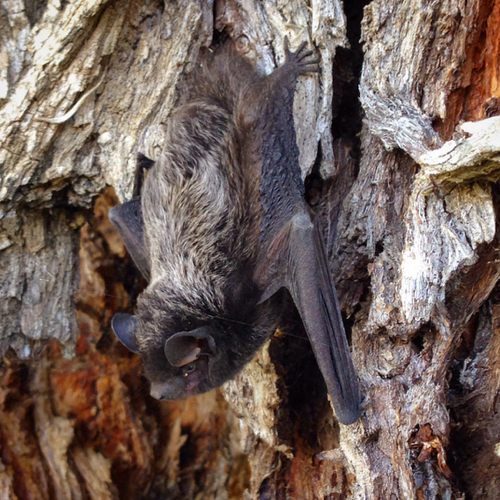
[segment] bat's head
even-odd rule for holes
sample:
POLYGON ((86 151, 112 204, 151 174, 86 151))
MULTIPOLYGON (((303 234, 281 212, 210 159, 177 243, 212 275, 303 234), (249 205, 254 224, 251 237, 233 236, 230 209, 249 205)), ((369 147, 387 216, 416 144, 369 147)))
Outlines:
POLYGON ((144 317, 120 313, 113 316, 112 327, 119 340, 130 350, 140 354, 143 361, 146 377, 151 381, 151 395, 157 399, 175 400, 184 398, 194 394, 205 392, 219 386, 234 376, 254 354, 257 349, 264 341, 268 333, 268 328, 233 321, 213 319, 206 321, 183 321, 181 326, 178 321, 165 321, 161 327, 157 319, 149 324, 144 317))
POLYGON ((140 337, 141 326, 135 315, 119 313, 114 316, 112 322, 112 327, 119 340, 131 351, 140 354, 143 360, 146 374, 151 383, 151 395, 157 399, 179 399, 199 392, 203 392, 210 389, 210 376, 209 369, 217 352, 217 348, 214 338, 206 328, 199 327, 189 331, 181 331, 162 336, 160 342, 154 340, 142 345, 137 341, 140 337))

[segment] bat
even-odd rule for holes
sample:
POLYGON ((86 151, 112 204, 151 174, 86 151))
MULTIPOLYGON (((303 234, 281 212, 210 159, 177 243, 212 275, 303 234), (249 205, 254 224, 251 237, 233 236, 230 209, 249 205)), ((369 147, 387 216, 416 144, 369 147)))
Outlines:
POLYGON ((119 340, 132 351, 141 354, 145 373, 151 384, 151 395, 158 399, 177 399, 207 391, 230 379, 250 360, 276 327, 280 312, 275 299, 279 290, 286 287, 296 305, 327 387, 338 419, 345 424, 353 423, 360 416, 360 392, 345 333, 336 293, 328 267, 324 243, 318 223, 305 201, 293 117, 294 92, 299 74, 319 71, 318 63, 304 43, 293 53, 285 37, 285 63, 264 77, 229 42, 209 57, 197 72, 184 102, 173 111, 167 124, 165 147, 157 162, 139 156, 138 168, 147 170, 147 175, 136 175, 143 189, 134 189, 135 198, 111 209, 108 216, 118 230, 137 267, 149 282, 138 298, 134 315, 119 313, 112 319, 112 327, 119 340))

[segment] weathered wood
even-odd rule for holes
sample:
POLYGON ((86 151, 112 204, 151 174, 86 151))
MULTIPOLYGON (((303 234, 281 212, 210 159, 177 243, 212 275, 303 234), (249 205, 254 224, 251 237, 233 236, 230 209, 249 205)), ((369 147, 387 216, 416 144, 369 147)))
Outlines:
POLYGON ((499 217, 499 58, 500 2, 496 0, 384 0, 344 2, 319 0, 283 2, 118 0, 24 2, 0 1, 0 349, 4 361, 0 369, 0 494, 1 498, 180 498, 417 498, 499 498, 498 338, 499 217), (332 270, 352 338, 353 356, 365 397, 363 418, 351 427, 337 424, 308 343, 293 308, 285 297, 283 326, 238 377, 217 391, 181 402, 156 402, 149 397, 138 357, 125 352, 109 332, 109 319, 116 310, 131 308, 143 282, 106 217, 108 207, 131 196, 137 151, 155 159, 162 151, 164 122, 179 99, 201 47, 208 47, 219 33, 227 33, 264 73, 282 61, 285 34, 294 46, 307 39, 320 54, 321 75, 300 78, 294 107, 301 166, 310 203, 322 216, 332 270))
MULTIPOLYGON (((457 166, 469 163, 467 184, 449 174, 446 182, 433 182, 433 175, 440 174, 426 166, 431 163, 442 172, 449 169, 443 159, 439 165, 437 149, 466 112, 466 98, 461 110, 455 95, 470 83, 474 50, 479 50, 494 2, 431 2, 372 2, 365 10, 363 22, 364 58, 360 92, 367 125, 361 136, 362 155, 359 175, 344 203, 348 208, 339 221, 340 237, 335 247, 348 253, 337 265, 342 290, 349 288, 348 281, 359 264, 369 261, 365 283, 370 285, 369 294, 356 315, 352 334, 356 365, 360 368, 368 402, 366 417, 358 430, 342 429, 342 436, 356 470, 366 471, 365 480, 359 484, 358 494, 372 498, 386 498, 389 491, 396 498, 434 498, 440 495, 457 495, 457 484, 449 474, 442 457, 450 435, 450 416, 446 406, 452 360, 461 345, 463 328, 494 287, 498 277, 498 266, 491 258, 495 242, 497 212, 491 187, 484 181, 490 168, 478 154, 473 162, 465 160, 475 140, 492 142, 491 165, 499 151, 486 130, 488 123, 471 125, 478 135, 444 145, 442 150, 454 148, 457 166), (479 272, 482 294, 464 285, 470 270, 480 263, 473 272, 479 272), (450 96, 454 93, 453 109, 448 109, 450 96)), ((454 362, 459 365, 464 361, 464 352, 454 362)), ((344 297, 352 301, 358 298, 347 293, 344 297)), ((490 98, 485 86, 483 102, 490 98)), ((457 473, 463 464, 455 464, 457 473)))

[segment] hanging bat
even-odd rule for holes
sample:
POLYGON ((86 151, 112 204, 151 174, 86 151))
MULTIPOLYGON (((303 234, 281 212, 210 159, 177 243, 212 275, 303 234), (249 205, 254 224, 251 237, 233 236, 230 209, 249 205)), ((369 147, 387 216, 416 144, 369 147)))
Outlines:
POLYGON ((113 317, 112 327, 119 340, 132 351, 140 353, 151 385, 151 395, 158 399, 179 399, 214 388, 231 378, 249 361, 272 333, 279 315, 274 297, 283 286, 289 291, 299 312, 339 420, 348 425, 359 417, 360 394, 319 227, 305 202, 293 116, 294 91, 299 74, 318 71, 318 62, 304 44, 292 53, 285 38, 285 63, 268 76, 261 76, 246 59, 238 54, 232 44, 225 44, 198 72, 184 104, 174 110, 167 125, 166 146, 157 162, 140 157, 140 166, 147 168, 140 196, 110 210, 109 215, 138 267, 149 283, 138 299, 135 315, 119 313, 113 317))

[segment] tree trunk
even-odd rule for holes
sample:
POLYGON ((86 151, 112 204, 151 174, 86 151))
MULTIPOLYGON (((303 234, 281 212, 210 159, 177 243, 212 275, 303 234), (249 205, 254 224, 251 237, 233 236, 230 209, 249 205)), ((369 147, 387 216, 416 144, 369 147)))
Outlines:
POLYGON ((500 163, 500 0, 392 0, 354 1, 323 0, 282 2, 111 0, 0 0, 0 330, 0 499, 222 499, 226 498, 295 499, 496 499, 500 497, 500 292, 499 191, 500 163), (127 352, 110 333, 110 317, 117 311, 131 309, 145 284, 107 218, 108 208, 131 197, 137 151, 156 159, 162 147, 163 125, 179 98, 200 50, 222 34, 237 40, 261 71, 268 72, 283 59, 283 39, 286 34, 295 48, 306 39, 321 57, 321 76, 300 78, 295 98, 295 120, 308 201, 324 222, 324 234, 364 398, 362 419, 349 427, 338 423, 326 397, 326 390, 296 312, 290 304, 280 328, 242 373, 218 390, 179 402, 158 402, 149 396, 139 357, 127 352))

